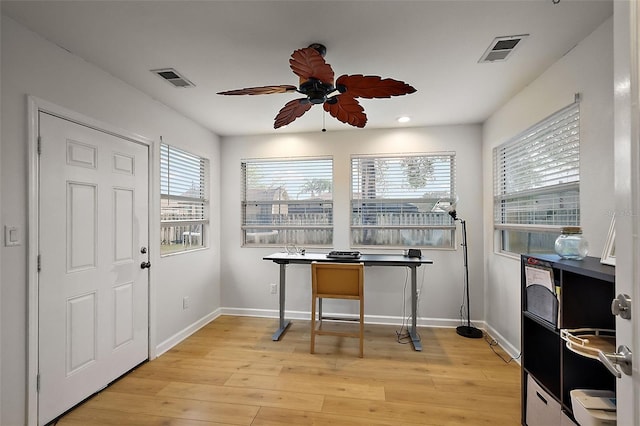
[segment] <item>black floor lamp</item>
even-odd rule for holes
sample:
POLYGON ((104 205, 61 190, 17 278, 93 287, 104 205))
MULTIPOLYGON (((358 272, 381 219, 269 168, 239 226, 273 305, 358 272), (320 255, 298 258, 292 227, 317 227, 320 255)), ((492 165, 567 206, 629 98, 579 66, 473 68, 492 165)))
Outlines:
POLYGON ((462 242, 464 262, 464 290, 466 294, 466 308, 467 324, 459 326, 456 329, 457 334, 469 338, 480 338, 483 336, 483 332, 479 329, 471 325, 470 316, 469 278, 468 267, 467 239, 466 230, 466 221, 457 217, 457 213, 455 209, 453 209, 448 212, 454 221, 460 221, 462 228, 462 242))

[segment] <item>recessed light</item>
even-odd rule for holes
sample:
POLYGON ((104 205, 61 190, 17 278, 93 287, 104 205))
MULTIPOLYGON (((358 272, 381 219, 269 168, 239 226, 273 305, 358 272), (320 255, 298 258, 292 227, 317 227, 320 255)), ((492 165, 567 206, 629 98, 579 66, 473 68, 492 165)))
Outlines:
POLYGON ((397 120, 398 123, 406 123, 410 121, 411 119, 410 117, 406 116, 400 116, 402 117, 398 117, 397 120))

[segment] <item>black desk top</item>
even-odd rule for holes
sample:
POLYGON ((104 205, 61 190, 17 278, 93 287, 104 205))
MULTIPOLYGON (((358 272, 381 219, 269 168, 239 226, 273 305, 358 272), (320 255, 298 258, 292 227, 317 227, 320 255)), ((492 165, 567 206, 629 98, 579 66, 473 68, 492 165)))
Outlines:
POLYGON ((409 257, 399 254, 361 254, 360 258, 328 258, 325 253, 317 253, 291 254, 280 252, 263 257, 263 260, 270 260, 279 264, 307 264, 313 262, 350 263, 363 263, 369 265, 410 266, 419 266, 423 264, 433 264, 433 260, 422 258, 409 257))

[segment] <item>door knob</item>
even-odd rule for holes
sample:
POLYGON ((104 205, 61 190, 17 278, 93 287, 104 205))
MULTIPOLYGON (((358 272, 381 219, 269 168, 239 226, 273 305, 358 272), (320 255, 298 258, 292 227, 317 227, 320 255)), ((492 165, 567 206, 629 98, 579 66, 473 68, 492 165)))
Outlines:
POLYGON ((611 311, 613 315, 618 315, 624 319, 631 319, 631 299, 628 295, 624 294, 619 294, 616 299, 613 299, 611 306, 611 311))
POLYGON ((149 267, 151 267, 151 263, 148 261, 146 262, 142 262, 140 265, 141 269, 151 268, 149 267))
POLYGON ((598 358, 612 374, 618 378, 622 378, 622 372, 626 375, 632 375, 632 353, 627 346, 619 345, 617 353, 605 353, 600 350, 598 353, 598 358), (619 365, 619 369, 615 367, 619 365))

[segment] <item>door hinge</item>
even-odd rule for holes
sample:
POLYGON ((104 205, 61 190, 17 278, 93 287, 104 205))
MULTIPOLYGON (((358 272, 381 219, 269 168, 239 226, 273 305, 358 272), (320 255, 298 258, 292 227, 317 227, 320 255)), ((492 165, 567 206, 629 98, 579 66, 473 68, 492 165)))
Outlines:
POLYGON ((41 136, 38 136, 37 141, 37 154, 40 155, 41 155, 41 136))
POLYGON ((40 373, 37 374, 36 383, 36 391, 39 392, 40 390, 40 373))
POLYGON ((40 272, 41 270, 41 255, 38 255, 37 258, 37 271, 40 272))

